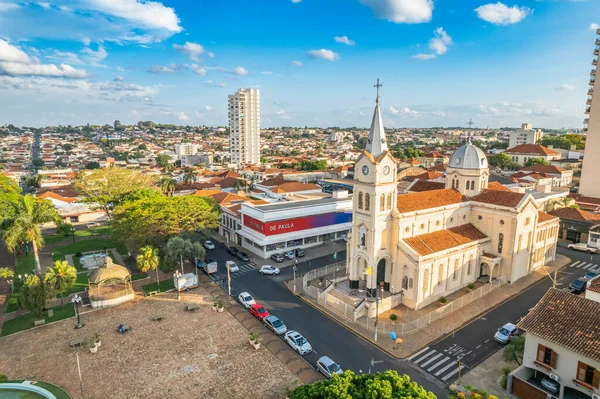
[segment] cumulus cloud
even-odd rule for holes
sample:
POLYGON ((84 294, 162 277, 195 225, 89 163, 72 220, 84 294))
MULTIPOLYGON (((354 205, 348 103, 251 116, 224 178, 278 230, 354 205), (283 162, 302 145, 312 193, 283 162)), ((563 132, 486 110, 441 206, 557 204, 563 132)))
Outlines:
POLYGON ((196 43, 191 42, 187 42, 183 45, 173 44, 173 48, 189 57, 191 59, 196 61, 200 61, 199 56, 205 52, 205 48, 201 45, 196 43))
POLYGON ((0 12, 2 12, 14 10, 21 7, 18 4, 14 3, 0 3, 0 12))
POLYGON ((312 50, 308 51, 308 55, 312 57, 313 58, 318 58, 333 62, 337 61, 339 58, 339 54, 336 53, 330 50, 325 49, 322 49, 318 50, 312 50))
POLYGON ((234 74, 244 76, 249 74, 249 71, 244 68, 240 66, 233 68, 232 74, 233 72, 234 74))
POLYGON ((215 56, 213 52, 207 52, 207 56, 210 58, 214 58, 215 56))
POLYGON ((303 65, 304 64, 300 61, 295 60, 290 63, 293 66, 302 67, 303 65))
POLYGON ((436 58, 436 55, 434 54, 430 54, 421 53, 414 55, 411 57, 417 59, 422 60, 428 60, 436 58))
POLYGON ((393 115, 402 115, 400 114, 406 115, 410 115, 414 116, 419 114, 419 112, 408 107, 402 107, 399 109, 397 109, 390 105, 389 110, 393 115))
POLYGON ((576 88, 572 85, 567 84, 563 84, 554 88, 557 91, 571 91, 575 89, 576 88))
POLYGON ((227 83, 225 82, 217 82, 210 80, 208 80, 204 82, 207 86, 214 87, 226 87, 227 85, 227 83))
POLYGON ((181 32, 183 28, 179 24, 179 19, 176 14, 174 9, 163 5, 162 3, 153 1, 129 0, 87 0, 86 7, 112 16, 124 19, 149 28, 158 29, 164 29, 170 32, 175 33, 181 32))
POLYGON ((509 7, 499 1, 498 3, 492 3, 481 6, 475 9, 475 11, 480 19, 484 20, 493 24, 500 25, 509 25, 518 23, 532 13, 534 11, 529 8, 516 5, 509 7))
POLYGON ((200 76, 205 76, 207 75, 207 71, 206 68, 204 68, 196 64, 191 64, 190 67, 191 70, 196 74, 200 76))
POLYGON ((213 109, 212 107, 207 105, 208 106, 206 106, 203 108, 207 111, 212 111, 213 109))
POLYGON ((346 36, 335 36, 334 39, 336 42, 345 44, 349 46, 354 46, 355 44, 356 43, 352 40, 351 40, 346 36))
POLYGON ((359 0, 362 4, 367 6, 372 9, 375 17, 382 19, 386 19, 391 22, 398 23, 418 23, 429 22, 432 17, 432 13, 434 5, 432 0, 359 0))
POLYGON ((600 29, 600 24, 596 23, 592 23, 590 26, 590 29, 595 31, 599 29, 600 29))
POLYGON ((179 112, 178 115, 178 119, 181 121, 188 121, 189 119, 189 117, 183 112, 179 112))
POLYGON ((84 48, 81 52, 82 52, 82 57, 86 62, 90 64, 95 65, 99 63, 105 59, 108 55, 107 51, 99 44, 96 52, 89 47, 84 48))
POLYGON ((446 53, 448 46, 452 44, 452 39, 445 31, 442 27, 438 27, 434 32, 434 38, 430 39, 429 47, 433 50, 439 55, 446 53))
POLYGON ((149 72, 157 74, 167 74, 174 73, 176 72, 178 67, 177 65, 172 63, 173 64, 164 65, 166 66, 156 65, 152 66, 149 70, 149 72))
POLYGON ((114 76, 113 81, 118 82, 123 81, 126 79, 121 75, 115 75, 115 78, 114 76))

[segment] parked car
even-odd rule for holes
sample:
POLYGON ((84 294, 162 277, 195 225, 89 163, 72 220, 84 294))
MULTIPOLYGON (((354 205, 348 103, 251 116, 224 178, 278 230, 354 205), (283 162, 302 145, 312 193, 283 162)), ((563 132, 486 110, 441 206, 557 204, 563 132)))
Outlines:
POLYGON ((510 342, 510 338, 514 336, 518 335, 518 329, 515 325, 511 323, 507 323, 501 328, 500 328, 494 336, 494 339, 498 342, 502 344, 506 344, 510 342))
POLYGON ((96 222, 88 222, 86 225, 86 226, 89 230, 89 228, 99 227, 100 225, 100 223, 96 222))
POLYGON ((578 278, 578 279, 574 281, 569 285, 569 288, 573 294, 580 294, 584 292, 586 290, 587 282, 584 278, 578 278))
POLYGON ((253 297, 247 292, 243 292, 239 294, 238 299, 241 304, 246 308, 248 309, 249 308, 256 303, 253 297))
POLYGON ((249 309, 250 313, 255 316, 258 320, 263 321, 263 319, 269 315, 268 311, 265 310, 263 306, 257 303, 256 303, 252 305, 251 305, 249 309))
POLYGON ((269 265, 265 265, 261 267, 260 272, 261 275, 279 275, 280 273, 280 269, 276 267, 269 265))
POLYGON ((291 260, 295 259, 295 252, 294 250, 290 250, 283 253, 284 257, 291 260))
POLYGON ((304 355, 312 352, 312 347, 308 342, 301 334, 294 330, 289 330, 285 335, 284 339, 287 344, 298 353, 301 355, 304 355))
POLYGON ((547 390, 552 393, 558 394, 560 389, 560 383, 556 381, 548 376, 545 376, 541 381, 541 386, 547 390))
POLYGON ((231 247, 228 248, 228 253, 234 256, 236 256, 239 251, 236 247, 231 246, 231 247))
POLYGON ((598 276, 598 273, 594 272, 588 272, 584 277, 584 278, 586 281, 590 281, 591 280, 597 276, 598 276))
POLYGON ((240 270, 238 265, 235 262, 231 261, 226 261, 226 268, 228 268, 230 273, 234 273, 239 271, 240 270))
POLYGON ((590 253, 598 253, 599 251, 597 248, 591 247, 586 244, 587 243, 578 243, 576 244, 570 244, 568 245, 568 249, 572 249, 578 251, 590 253))
POLYGON ((302 257, 306 256, 305 255, 305 253, 304 249, 300 248, 299 248, 295 250, 295 255, 297 258, 302 257))
POLYGON ((249 261, 249 259, 248 255, 244 252, 238 252, 236 255, 236 257, 242 261, 247 262, 249 261))
POLYGON ((281 335, 287 332, 287 328, 283 322, 277 317, 273 315, 268 315, 270 316, 265 317, 263 321, 264 321, 266 327, 277 335, 281 335))
POLYGON ((283 255, 281 254, 272 254, 270 258, 276 262, 278 263, 282 263, 284 260, 285 259, 283 255))
POLYGON ((215 249, 215 246, 213 242, 209 240, 206 240, 204 243, 204 247, 207 249, 211 250, 215 249))
POLYGON ((326 356, 323 356, 317 361, 316 366, 317 370, 327 378, 331 378, 334 373, 339 375, 344 373, 340 366, 336 363, 330 358, 326 356))

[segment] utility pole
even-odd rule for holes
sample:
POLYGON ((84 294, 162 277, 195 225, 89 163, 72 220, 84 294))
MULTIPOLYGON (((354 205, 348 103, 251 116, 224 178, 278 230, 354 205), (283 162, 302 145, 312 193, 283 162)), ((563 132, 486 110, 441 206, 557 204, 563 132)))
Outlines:
POLYGON ((81 393, 81 397, 84 398, 84 393, 82 379, 81 371, 80 366, 79 356, 79 351, 76 352, 77 365, 79 378, 81 393))
POLYGON ((227 268, 228 286, 228 293, 230 297, 231 295, 231 286, 230 269, 230 264, 227 264, 227 268))
POLYGON ((296 279, 297 263, 297 259, 295 259, 295 264, 293 266, 293 288, 295 295, 296 293, 296 279))
POLYGON ((378 307, 379 299, 378 301, 379 291, 376 287, 376 295, 375 299, 376 303, 376 313, 375 332, 374 341, 377 342, 378 336, 378 320, 379 316, 378 307))
POLYGON ((461 373, 461 363, 460 358, 457 362, 458 372, 458 382, 457 380, 458 385, 460 385, 461 373))

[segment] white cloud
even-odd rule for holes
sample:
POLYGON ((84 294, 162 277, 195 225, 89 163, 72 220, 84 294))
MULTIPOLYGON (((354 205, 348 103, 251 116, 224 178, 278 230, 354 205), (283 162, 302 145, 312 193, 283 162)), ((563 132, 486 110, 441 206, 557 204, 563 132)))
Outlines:
POLYGON ((428 54, 421 53, 414 55, 411 57, 417 59, 422 60, 428 60, 436 58, 436 55, 434 54, 428 54))
POLYGON ((430 39, 429 47, 433 50, 439 55, 446 53, 448 46, 452 44, 452 39, 445 31, 442 27, 438 27, 434 32, 434 38, 430 39))
POLYGON ((263 71, 259 73, 262 75, 271 75, 274 73, 270 71, 263 71))
POLYGON ((99 63, 105 59, 108 55, 107 51, 100 45, 98 45, 98 49, 95 51, 88 47, 82 49, 83 56, 82 57, 87 63, 94 65, 99 63))
POLYGON ((9 11, 19 8, 21 7, 18 4, 14 3, 0 3, 0 12, 9 11))
POLYGON ((82 43, 86 46, 89 46, 91 43, 91 39, 88 37, 84 37, 81 39, 82 43))
POLYGON ((237 75, 241 75, 244 76, 249 74, 249 71, 244 68, 240 66, 234 68, 232 72, 237 75))
POLYGON ((518 23, 532 13, 532 9, 525 7, 520 7, 516 5, 509 7, 499 1, 496 5, 492 3, 481 6, 475 9, 475 11, 479 18, 496 25, 508 25, 518 23))
POLYGON ((189 117, 183 112, 179 112, 178 117, 179 120, 182 121, 188 121, 189 119, 189 117))
POLYGON ((304 64, 300 61, 295 60, 290 63, 293 66, 302 67, 303 65, 304 64))
POLYGON ((118 82, 123 81, 126 79, 121 75, 115 75, 115 78, 114 76, 113 81, 118 82))
POLYGON ((208 106, 206 106, 203 108, 207 111, 212 111, 213 109, 212 107, 207 105, 208 106))
POLYGON ((194 73, 200 76, 206 76, 207 74, 207 70, 204 68, 196 64, 191 64, 189 67, 194 73))
POLYGON ((47 2, 38 2, 37 4, 44 9, 47 10, 51 8, 51 4, 47 2))
POLYGON ((15 46, 10 45, 7 41, 0 39, 0 62, 8 62, 25 63, 29 63, 33 61, 30 58, 26 53, 15 46))
POLYGON ((67 63, 72 64, 79 65, 83 64, 78 54, 71 52, 65 52, 57 50, 53 50, 55 51, 50 55, 46 57, 46 58, 67 63))
POLYGON ((199 56, 205 52, 205 48, 201 45, 196 43, 191 42, 187 42, 183 45, 173 44, 173 48, 189 57, 191 59, 196 61, 200 61, 199 56))
POLYGON ((351 40, 346 36, 335 36, 334 39, 336 42, 345 44, 349 46, 354 46, 355 44, 356 43, 352 40, 351 40))
POLYGON ((215 82, 211 80, 207 80, 209 81, 205 81, 206 85, 212 87, 226 87, 227 85, 227 83, 225 82, 215 82))
POLYGON ((149 72, 159 74, 166 74, 175 73, 177 69, 177 65, 175 64, 170 64, 163 66, 159 65, 155 65, 150 68, 149 72))
POLYGON ((308 51, 308 55, 314 58, 320 58, 328 61, 333 62, 337 61, 339 58, 339 54, 336 53, 330 50, 325 49, 322 49, 318 50, 312 50, 308 51))
POLYGON ((406 115, 410 115, 414 116, 419 114, 419 112, 415 110, 413 110, 406 106, 399 109, 397 109, 390 105, 389 110, 393 115, 398 115, 402 114, 406 115))
POLYGON ((88 0, 86 3, 87 8, 130 21, 137 24, 150 28, 157 29, 164 29, 170 32, 175 33, 181 32, 183 28, 179 24, 179 20, 173 8, 165 7, 162 3, 153 1, 129 0, 88 0))
POLYGON ((303 0, 291 0, 292 3, 297 4, 295 3, 299 3, 303 0))
POLYGON ((595 31, 599 29, 600 29, 600 24, 594 23, 593 22, 590 26, 590 29, 595 31))
POLYGON ((207 52, 207 56, 210 58, 214 58, 215 56, 213 52, 207 52))
POLYGON ((572 85, 567 84, 563 84, 554 88, 557 91, 571 91, 575 89, 576 88, 572 85))
POLYGON ((396 23, 421 23, 431 21, 434 4, 432 0, 358 0, 363 4, 367 6, 373 10, 375 17, 383 19, 396 23))

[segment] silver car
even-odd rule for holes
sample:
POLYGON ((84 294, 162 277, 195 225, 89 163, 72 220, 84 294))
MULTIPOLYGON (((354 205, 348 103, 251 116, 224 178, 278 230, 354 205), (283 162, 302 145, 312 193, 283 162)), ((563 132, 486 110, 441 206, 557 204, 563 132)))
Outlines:
POLYGON ((312 352, 312 346, 308 342, 301 334, 294 330, 289 330, 285 335, 284 339, 289 346, 301 355, 305 355, 312 352))
POLYGON ((553 393, 558 394, 560 390, 560 384, 549 376, 545 376, 541 381, 541 386, 547 390, 553 393))
POLYGON ((277 335, 281 335, 286 333, 287 332, 287 328, 283 322, 277 317, 273 315, 269 315, 263 319, 263 323, 264 322, 266 327, 270 330, 277 335))
POLYGON ((336 363, 330 358, 326 356, 323 356, 317 361, 316 366, 317 370, 323 374, 326 378, 331 378, 334 373, 340 375, 344 373, 340 366, 336 363))

